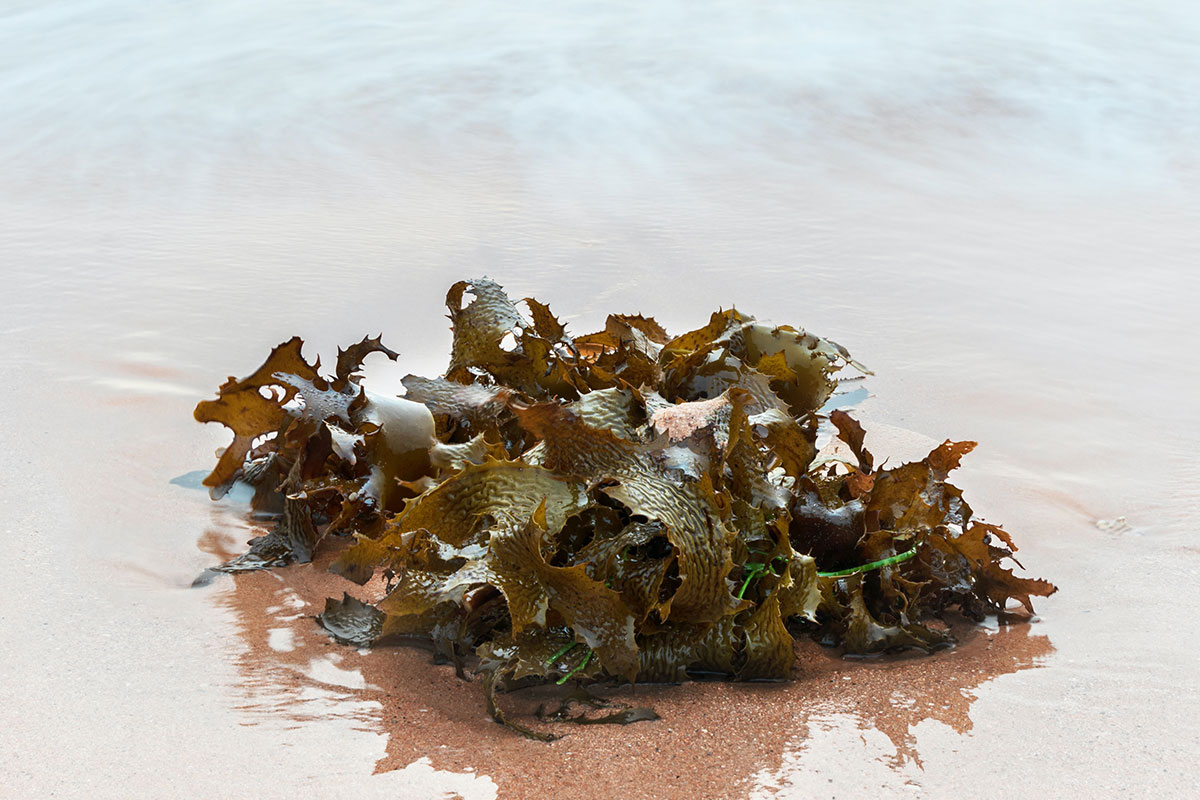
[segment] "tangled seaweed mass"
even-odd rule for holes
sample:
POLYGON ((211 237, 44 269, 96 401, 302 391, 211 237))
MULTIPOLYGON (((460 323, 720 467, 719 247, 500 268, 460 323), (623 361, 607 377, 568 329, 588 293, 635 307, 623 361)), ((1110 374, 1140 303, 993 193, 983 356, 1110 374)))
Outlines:
MULTIPOLYGON (((235 434, 205 482, 217 499, 239 480, 254 486, 254 511, 278 515, 274 531, 251 541, 249 551, 218 569, 234 572, 308 561, 322 547, 342 548, 331 569, 360 585, 378 577, 386 593, 373 607, 352 598, 330 599, 320 621, 337 639, 361 646, 426 636, 443 658, 482 674, 492 716, 529 735, 544 736, 504 718, 495 692, 541 682, 677 682, 702 673, 745 679, 782 679, 792 674, 794 636, 809 635, 854 654, 908 647, 930 650, 953 643, 945 619, 951 610, 977 620, 1017 599, 1032 614, 1031 598, 1056 591, 1049 582, 1018 577, 1003 565, 1017 548, 1004 529, 978 520, 948 475, 976 443, 946 441, 919 462, 883 469, 864 446, 863 428, 843 410, 821 415, 845 367, 867 372, 840 345, 793 327, 764 324, 733 309, 714 313, 706 326, 673 338, 650 317, 611 314, 601 332, 573 338, 545 305, 527 297, 524 312, 490 279, 457 282, 446 296, 454 331, 450 363, 444 378, 405 377, 406 397, 373 395, 361 385, 360 364, 369 353, 398 357, 375 337, 340 351, 331 378, 303 358, 298 337, 279 345, 251 376, 221 385, 218 398, 197 405, 196 420, 226 424, 235 434), (816 453, 818 429, 830 423, 845 456, 816 453)), ((621 722, 642 717, 636 709, 618 713, 621 722)))

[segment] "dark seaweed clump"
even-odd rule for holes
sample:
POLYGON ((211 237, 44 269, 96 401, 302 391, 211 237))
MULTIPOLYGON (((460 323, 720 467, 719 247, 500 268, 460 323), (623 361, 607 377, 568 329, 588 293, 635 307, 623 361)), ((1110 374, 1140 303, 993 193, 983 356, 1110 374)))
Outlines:
MULTIPOLYGON (((360 364, 371 352, 397 358, 377 337, 340 350, 332 377, 304 359, 298 337, 279 345, 252 375, 220 386, 218 398, 197 405, 196 419, 223 423, 236 435, 205 482, 218 498, 237 480, 254 485, 253 509, 278 518, 274 531, 251 542, 248 552, 219 569, 237 571, 310 561, 323 546, 342 548, 331 569, 360 585, 380 577, 378 603, 331 599, 321 620, 336 638, 361 646, 426 637, 442 657, 483 676, 489 710, 503 722, 495 692, 539 682, 676 682, 700 675, 782 680, 793 672, 794 638, 805 634, 855 655, 909 647, 928 651, 951 643, 946 614, 980 618, 1055 592, 1049 582, 1018 577, 1004 565, 1017 548, 1003 528, 978 520, 948 475, 976 443, 946 441, 921 461, 884 469, 864 446, 863 428, 844 411, 821 414, 844 368, 866 372, 842 346, 800 329, 763 323, 736 310, 718 311, 698 330, 672 337, 650 317, 611 314, 603 331, 573 337, 544 304, 527 297, 523 310, 487 278, 456 283, 446 296, 454 335, 449 367, 442 378, 407 377, 405 398, 374 395, 361 386, 360 364), (818 455, 815 442, 824 424, 841 444, 818 455)), ((644 709, 620 709, 600 719, 627 722, 654 716, 644 709)), ((544 718, 596 721, 563 708, 544 718)))

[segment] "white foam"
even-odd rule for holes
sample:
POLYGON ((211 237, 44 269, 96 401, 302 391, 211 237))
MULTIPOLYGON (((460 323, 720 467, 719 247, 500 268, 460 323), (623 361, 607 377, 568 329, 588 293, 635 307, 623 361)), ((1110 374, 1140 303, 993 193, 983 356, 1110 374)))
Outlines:
POLYGON ((268 646, 273 650, 277 652, 292 652, 295 648, 293 631, 289 628, 277 628, 268 630, 268 646))

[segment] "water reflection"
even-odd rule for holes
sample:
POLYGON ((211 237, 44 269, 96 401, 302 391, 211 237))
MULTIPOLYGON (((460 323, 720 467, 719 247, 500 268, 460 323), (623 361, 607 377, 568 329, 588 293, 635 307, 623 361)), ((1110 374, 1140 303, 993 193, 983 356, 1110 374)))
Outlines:
MULTIPOLYGON (((272 573, 262 572, 232 578, 220 575, 210 588, 218 604, 231 611, 243 648, 235 655, 243 701, 234 707, 243 717, 243 725, 275 724, 285 719, 284 731, 320 730, 321 735, 285 737, 287 746, 311 750, 303 754, 310 764, 328 764, 331 757, 343 762, 354 762, 354 756, 374 758, 387 767, 375 771, 394 771, 392 785, 416 796, 457 797, 467 800, 496 800, 497 785, 486 775, 476 775, 473 765, 449 769, 435 768, 426 755, 392 763, 390 746, 382 759, 376 741, 392 732, 381 722, 386 716, 385 703, 395 702, 389 687, 380 685, 371 675, 387 653, 370 654, 335 645, 313 622, 314 606, 323 607, 322 587, 330 576, 310 566, 298 566, 272 573)), ((236 554, 241 540, 256 534, 249 525, 238 532, 236 524, 207 529, 198 542, 200 548, 225 561, 236 554)))
MULTIPOLYGON (((923 768, 919 734, 932 730, 962 738, 972 730, 971 708, 982 686, 995 678, 1038 666, 1053 649, 1047 637, 1033 634, 1028 624, 962 627, 959 648, 930 657, 912 656, 846 661, 811 643, 803 642, 798 679, 788 684, 707 682, 675 686, 641 686, 603 692, 618 701, 654 707, 663 720, 624 727, 572 728, 563 740, 550 745, 528 741, 493 723, 485 714, 481 686, 457 679, 451 666, 434 666, 429 652, 419 647, 356 650, 333 643, 313 621, 327 597, 347 592, 369 601, 379 587, 358 587, 332 575, 319 563, 223 579, 213 587, 218 602, 233 612, 244 648, 237 658, 246 697, 241 711, 327 728, 327 746, 336 747, 337 719, 387 736, 386 751, 376 764, 376 772, 405 769, 422 759, 437 769, 463 774, 477 769, 504 789, 526 786, 530 769, 540 770, 539 789, 552 795, 559 781, 564 792, 585 782, 596 795, 628 793, 630 786, 653 786, 655 791, 685 790, 696 796, 728 796, 788 790, 801 776, 820 771, 822 759, 847 757, 847 748, 865 751, 870 766, 892 781, 908 781, 923 768), (622 770, 610 768, 615 754, 622 758, 622 770)), ((539 704, 553 702, 564 690, 544 687, 506 697, 505 707, 529 720, 539 704)), ((221 559, 234 554, 238 540, 228 532, 208 530, 199 545, 221 559)))

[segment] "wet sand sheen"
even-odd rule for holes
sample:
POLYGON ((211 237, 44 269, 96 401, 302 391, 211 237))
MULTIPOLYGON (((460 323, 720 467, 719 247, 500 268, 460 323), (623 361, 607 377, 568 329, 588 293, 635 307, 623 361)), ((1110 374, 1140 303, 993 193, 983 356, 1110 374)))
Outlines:
POLYGON ((956 627, 959 647, 936 655, 845 660, 807 640, 797 644, 798 663, 791 682, 747 683, 704 681, 675 686, 649 685, 597 691, 601 695, 625 704, 652 706, 663 719, 622 727, 545 726, 532 720, 538 706, 554 707, 568 689, 546 686, 502 696, 502 705, 524 724, 566 735, 552 744, 526 740, 492 721, 484 709, 481 685, 456 678, 452 666, 433 666, 430 651, 417 646, 360 651, 334 643, 314 620, 328 598, 346 592, 367 601, 378 600, 378 586, 360 587, 326 571, 337 550, 312 563, 278 570, 278 577, 260 573, 221 579, 232 586, 214 586, 218 602, 235 612, 239 633, 248 647, 238 662, 248 685, 266 698, 248 703, 245 712, 279 714, 310 723, 304 692, 317 687, 357 702, 377 701, 382 708, 373 723, 389 735, 387 753, 375 766, 375 772, 401 769, 426 756, 435 768, 455 772, 477 771, 495 781, 503 798, 565 797, 583 787, 599 796, 644 797, 736 797, 750 794, 757 775, 778 770, 787 751, 804 747, 812 721, 842 714, 863 730, 882 732, 893 751, 886 759, 897 770, 921 764, 913 727, 933 719, 961 736, 971 730, 970 707, 976 687, 998 676, 1036 667, 1053 649, 1047 637, 1034 634, 1026 622, 987 631, 964 623, 956 627))

